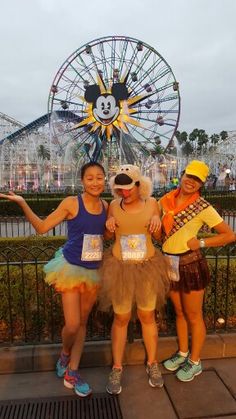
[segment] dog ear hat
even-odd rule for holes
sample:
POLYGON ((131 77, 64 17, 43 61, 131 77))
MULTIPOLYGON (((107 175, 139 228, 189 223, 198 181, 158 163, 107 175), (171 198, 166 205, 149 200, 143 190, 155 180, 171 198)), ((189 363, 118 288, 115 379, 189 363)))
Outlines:
POLYGON ((152 182, 150 178, 142 175, 140 170, 138 166, 128 164, 126 165, 122 165, 115 176, 112 176, 109 182, 112 194, 115 198, 119 197, 116 191, 118 189, 124 189, 128 190, 133 188, 138 181, 139 183, 139 192, 141 199, 145 200, 151 196, 153 188, 152 186, 152 182))

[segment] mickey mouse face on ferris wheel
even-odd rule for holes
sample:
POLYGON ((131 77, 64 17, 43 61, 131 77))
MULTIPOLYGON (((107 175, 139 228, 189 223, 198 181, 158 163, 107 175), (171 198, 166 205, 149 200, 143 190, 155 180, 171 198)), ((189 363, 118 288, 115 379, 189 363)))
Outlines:
POLYGON ((92 110, 94 118, 102 125, 108 126, 114 122, 118 117, 120 113, 120 100, 127 100, 128 96, 128 90, 124 83, 117 83, 112 86, 110 93, 102 93, 98 85, 87 86, 85 93, 85 99, 88 103, 92 103, 92 110))
POLYGON ((104 125, 108 125, 112 123, 112 122, 116 120, 120 112, 120 107, 118 106, 117 105, 115 97, 111 95, 102 95, 97 98, 95 105, 93 107, 93 114, 97 121, 104 125))

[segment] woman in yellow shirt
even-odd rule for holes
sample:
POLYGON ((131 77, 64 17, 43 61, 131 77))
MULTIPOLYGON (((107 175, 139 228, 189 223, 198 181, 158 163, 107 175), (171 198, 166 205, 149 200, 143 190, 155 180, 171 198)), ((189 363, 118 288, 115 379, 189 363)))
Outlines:
POLYGON ((201 248, 222 246, 235 240, 235 234, 210 204, 200 196, 200 190, 207 178, 209 171, 208 167, 203 161, 193 160, 188 164, 182 177, 179 188, 163 196, 159 201, 164 233, 163 252, 167 254, 175 270, 175 274, 171 283, 170 298, 174 306, 176 315, 176 326, 179 346, 179 350, 163 363, 166 369, 172 371, 177 371, 176 375, 179 380, 185 382, 190 381, 202 372, 202 368, 200 360, 200 353, 205 340, 206 332, 202 311, 204 291, 210 280, 209 272, 206 260, 200 250, 201 248), (198 240, 197 234, 204 223, 217 232, 216 236, 198 240), (188 326, 191 333, 191 353, 188 349, 188 326))

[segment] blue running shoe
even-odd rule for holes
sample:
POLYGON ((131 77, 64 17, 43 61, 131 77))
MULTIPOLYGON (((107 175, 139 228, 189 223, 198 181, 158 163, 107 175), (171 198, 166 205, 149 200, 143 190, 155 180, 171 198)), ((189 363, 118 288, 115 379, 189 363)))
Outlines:
POLYGON ((200 360, 198 364, 195 364, 188 358, 185 364, 180 368, 176 374, 176 376, 180 381, 184 382, 188 382, 193 380, 194 378, 202 373, 202 366, 200 360))
POLYGON ((60 378, 64 377, 66 370, 68 366, 70 360, 70 356, 65 354, 62 352, 59 359, 58 360, 56 364, 56 375, 60 378))
POLYGON ((82 379, 78 371, 70 370, 72 369, 67 368, 64 378, 64 386, 69 389, 74 389, 75 393, 79 396, 81 397, 85 397, 89 396, 92 392, 92 390, 88 384, 84 381, 82 379))
POLYGON ((180 367, 187 361, 188 357, 188 356, 185 357, 180 354, 178 353, 180 352, 175 352, 170 358, 163 361, 163 365, 167 370, 171 371, 175 371, 180 367))

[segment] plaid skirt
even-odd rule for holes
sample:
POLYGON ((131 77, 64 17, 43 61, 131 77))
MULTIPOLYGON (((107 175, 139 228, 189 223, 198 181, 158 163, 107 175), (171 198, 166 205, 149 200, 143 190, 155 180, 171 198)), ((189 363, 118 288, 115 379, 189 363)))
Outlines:
POLYGON ((179 261, 179 270, 180 280, 176 282, 177 281, 171 281, 170 290, 178 291, 182 291, 186 293, 195 290, 201 290, 206 288, 210 281, 210 275, 208 265, 206 259, 199 249, 195 251, 189 251, 181 255, 179 261))

